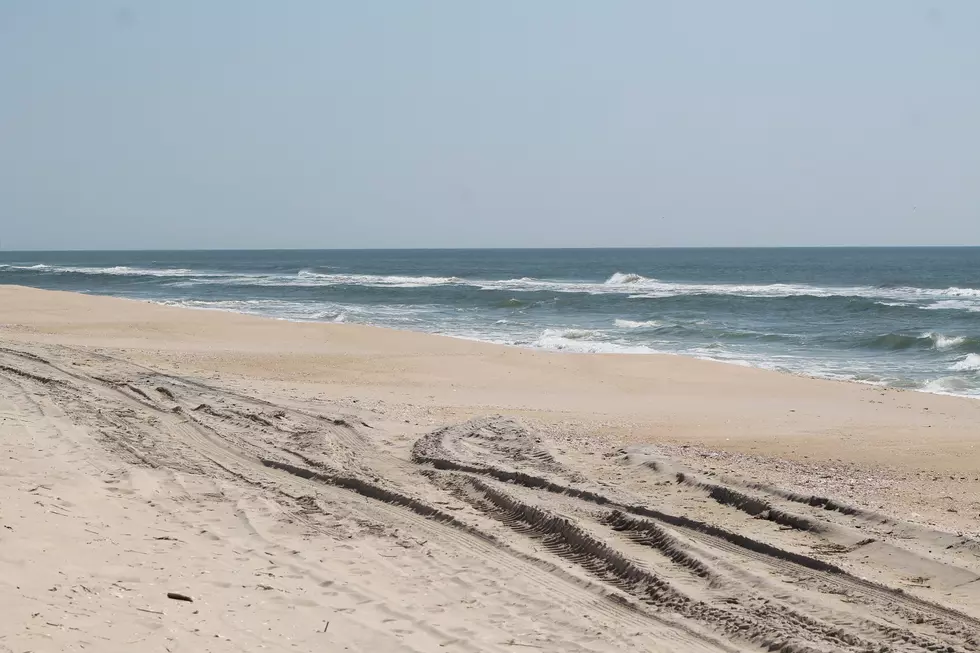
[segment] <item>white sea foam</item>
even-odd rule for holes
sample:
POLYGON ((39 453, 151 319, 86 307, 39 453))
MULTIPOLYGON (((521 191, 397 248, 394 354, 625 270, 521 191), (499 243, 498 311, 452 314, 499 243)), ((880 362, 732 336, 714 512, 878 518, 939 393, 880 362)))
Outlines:
POLYGON ((167 277, 215 276, 225 276, 221 273, 209 272, 182 268, 166 269, 136 268, 125 266, 116 266, 108 268, 64 268, 68 271, 73 272, 79 272, 89 274, 103 274, 115 276, 144 276, 167 277))
MULTIPOLYGON (((463 282, 459 279, 452 277, 414 276, 392 275, 354 274, 333 273, 329 274, 318 273, 307 270, 302 270, 296 275, 296 279, 309 282, 300 285, 350 285, 409 288, 458 284, 463 282)), ((288 283, 289 279, 279 279, 285 282, 281 285, 295 285, 288 283)))
POLYGON ((871 299, 890 306, 917 305, 924 302, 963 302, 957 304, 949 303, 932 306, 938 308, 973 310, 980 311, 980 290, 969 288, 923 288, 907 287, 881 288, 870 286, 820 286, 784 283, 768 284, 739 284, 667 282, 632 273, 617 272, 602 283, 571 280, 562 281, 524 278, 501 280, 472 280, 456 279, 457 283, 471 285, 488 290, 508 290, 518 292, 542 292, 599 294, 625 294, 631 299, 655 299, 695 295, 714 295, 762 298, 813 297, 823 298, 848 297, 871 299))
MULTIPOLYGON (((902 385, 933 393, 972 396, 980 394, 976 374, 980 369, 980 354, 971 353, 955 363, 947 363, 950 376, 916 382, 900 373, 883 378, 878 370, 853 359, 843 360, 825 359, 800 353, 781 354, 719 343, 682 343, 647 339, 635 341, 644 332, 617 325, 617 329, 550 328, 535 332, 530 327, 505 321, 477 325, 466 319, 461 322, 445 322, 445 306, 429 305, 377 305, 337 304, 329 302, 294 302, 264 299, 207 301, 183 299, 163 303, 195 308, 207 308, 263 315, 296 321, 349 321, 397 328, 435 332, 468 339, 564 352, 590 354, 667 354, 684 355, 742 366, 748 366, 818 377, 882 385, 902 385)), ((947 349, 955 347, 959 337, 929 332, 919 337, 931 339, 935 347, 947 349)))
POLYGON ((622 319, 615 319, 614 323, 617 328, 624 329, 633 329, 654 328, 662 326, 662 322, 654 320, 644 321, 637 321, 622 319))
POLYGON ((263 299, 223 300, 168 299, 155 302, 165 305, 196 309, 214 310, 280 317, 284 317, 288 319, 316 319, 317 311, 316 307, 309 307, 293 302, 263 299))
POLYGON ((29 266, 9 264, 0 264, 0 270, 19 270, 23 271, 32 270, 42 270, 47 269, 50 267, 44 264, 37 264, 29 266))
POLYGON ((980 354, 970 353, 962 360, 952 365, 949 369, 953 371, 980 371, 980 354))
POLYGON ((601 336, 600 332, 593 330, 570 328, 565 329, 545 329, 545 335, 563 337, 561 338, 576 340, 584 340, 601 336))
POLYGON ((769 369, 776 369, 775 364, 765 360, 760 359, 753 362, 737 354, 725 351, 715 343, 698 347, 694 347, 684 350, 678 353, 691 356, 698 359, 725 363, 735 365, 742 367, 765 367, 769 369))
POLYGON ((56 274, 66 274, 71 273, 93 275, 124 276, 186 277, 192 277, 231 276, 226 273, 222 273, 182 268, 146 268, 126 266, 97 267, 75 266, 52 266, 44 264, 37 264, 28 266, 6 265, 1 267, 8 270, 31 271, 44 271, 56 274))
POLYGON ((937 394, 960 396, 965 395, 976 395, 976 389, 969 381, 960 376, 946 376, 931 380, 923 384, 921 388, 924 391, 937 394))
POLYGON ((619 285, 628 285, 644 283, 655 282, 655 279, 650 279, 641 275, 633 273, 626 273, 616 272, 605 281, 604 285, 616 286, 619 285))
POLYGON ((655 299, 694 295, 715 295, 760 298, 814 297, 850 297, 871 299, 888 306, 916 305, 929 310, 960 310, 980 312, 980 289, 955 287, 939 288, 848 286, 821 286, 785 283, 769 284, 739 284, 667 282, 630 272, 616 272, 604 281, 535 279, 527 277, 508 279, 467 279, 450 276, 424 276, 329 273, 302 270, 294 274, 220 272, 179 268, 148 268, 125 266, 99 267, 51 266, 44 264, 21 266, 5 264, 0 270, 31 271, 46 273, 77 273, 93 275, 179 277, 183 279, 170 285, 185 287, 201 284, 254 285, 263 286, 352 286, 406 288, 421 288, 435 286, 468 286, 488 290, 506 290, 512 292, 533 292, 599 294, 624 294, 633 299, 655 299))
POLYGON ((347 321, 348 317, 347 312, 337 309, 331 310, 324 310, 316 312, 308 316, 308 319, 316 321, 328 321, 336 323, 342 323, 347 321))
POLYGON ((529 344, 533 347, 551 350, 579 353, 599 353, 610 354, 639 353, 643 354, 656 353, 652 348, 644 346, 630 345, 623 343, 592 339, 602 336, 599 332, 576 329, 547 329, 535 340, 529 344))
POLYGON ((196 309, 223 311, 265 316, 293 321, 328 321, 340 323, 348 321, 352 308, 345 305, 326 303, 318 303, 314 304, 264 299, 232 300, 211 300, 173 299, 155 302, 165 305, 196 309))
POLYGON ((959 336, 947 336, 940 333, 929 332, 922 334, 921 338, 931 340, 933 343, 932 347, 939 350, 947 349, 957 347, 965 342, 965 337, 959 336))
POLYGON ((922 310, 964 310, 970 312, 980 312, 980 302, 960 299, 950 299, 946 300, 940 300, 928 305, 920 306, 922 310))

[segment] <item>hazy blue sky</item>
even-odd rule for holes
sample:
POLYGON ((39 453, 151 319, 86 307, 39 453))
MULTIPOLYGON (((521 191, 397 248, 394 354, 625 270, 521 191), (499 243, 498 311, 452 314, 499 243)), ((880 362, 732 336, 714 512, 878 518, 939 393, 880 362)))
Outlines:
POLYGON ((4 248, 824 245, 829 244, 980 244, 980 1, 921 2, 886 0, 700 2, 527 0, 208 2, 179 1, 120 3, 0 0, 0 239, 4 248))

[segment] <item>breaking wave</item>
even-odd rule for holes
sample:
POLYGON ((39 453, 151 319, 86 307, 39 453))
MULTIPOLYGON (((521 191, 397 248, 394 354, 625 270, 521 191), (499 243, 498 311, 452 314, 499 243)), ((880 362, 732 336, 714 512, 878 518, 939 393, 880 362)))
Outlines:
POLYGON ((980 371, 980 354, 972 353, 966 356, 963 360, 959 361, 951 366, 950 369, 954 371, 980 371))
POLYGON ((852 286, 827 286, 789 283, 749 284, 668 282, 630 272, 615 272, 603 281, 544 279, 526 277, 507 279, 488 279, 451 276, 431 276, 360 274, 335 272, 325 273, 305 268, 294 273, 242 273, 182 268, 165 268, 122 266, 100 267, 2 264, 0 273, 54 275, 74 274, 94 276, 131 277, 156 277, 168 279, 176 288, 204 285, 308 287, 335 286, 396 288, 469 287, 482 290, 521 293, 541 292, 565 294, 624 295, 632 299, 659 299, 687 296, 712 296, 777 299, 802 297, 867 299, 888 307, 916 307, 927 310, 956 310, 980 313, 980 289, 956 287, 940 288, 852 286))
POLYGON ((858 344, 873 349, 895 351, 914 349, 955 350, 966 351, 980 351, 980 338, 961 336, 948 336, 940 333, 928 332, 917 336, 897 333, 883 334, 858 344))
POLYGON ((662 322, 656 320, 640 321, 636 321, 625 319, 615 319, 614 323, 617 328, 624 329, 636 329, 657 328, 663 326, 662 322))
POLYGON ((848 274, 839 268, 799 268, 794 261, 770 265, 769 258, 751 266, 672 264, 666 260, 659 267, 618 253, 591 255, 540 253, 485 254, 471 260, 469 254, 427 252, 388 258, 387 254, 219 253, 46 255, 13 261, 7 253, 0 267, 0 283, 125 296, 192 308, 206 308, 308 322, 350 322, 427 332, 533 348, 585 353, 673 353, 822 377, 852 380, 980 397, 980 280, 972 263, 951 273, 933 274, 926 268, 903 268, 903 260, 895 259, 896 271, 848 274))
POLYGON ((213 272, 180 268, 142 268, 126 266, 96 267, 72 266, 53 266, 44 264, 28 265, 0 265, 0 271, 14 271, 56 274, 69 274, 121 276, 181 277, 218 277, 231 276, 226 273, 213 272))
POLYGON ((604 285, 611 286, 637 284, 648 282, 655 282, 655 279, 650 279, 638 274, 632 273, 626 273, 616 272, 607 279, 604 283, 604 285))

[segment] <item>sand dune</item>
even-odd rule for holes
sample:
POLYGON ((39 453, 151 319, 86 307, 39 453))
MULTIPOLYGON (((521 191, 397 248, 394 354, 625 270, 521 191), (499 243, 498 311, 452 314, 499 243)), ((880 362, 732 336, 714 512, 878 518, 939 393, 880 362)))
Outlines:
POLYGON ((0 290, 0 651, 110 650, 223 651, 296 650, 407 651, 742 651, 964 651, 980 649, 980 541, 976 441, 980 402, 822 381, 669 357, 547 354, 365 327, 285 323, 229 314, 171 309, 136 302, 5 287, 0 290), (167 598, 175 591, 194 601, 167 598))

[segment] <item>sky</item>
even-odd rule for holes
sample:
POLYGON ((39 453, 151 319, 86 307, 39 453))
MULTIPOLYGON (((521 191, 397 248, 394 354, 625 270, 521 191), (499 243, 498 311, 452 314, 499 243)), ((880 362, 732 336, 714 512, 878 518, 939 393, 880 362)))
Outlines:
POLYGON ((436 0, 136 2, 0 0, 0 248, 33 249, 938 245, 980 245, 980 2, 883 0, 763 1, 436 0))

